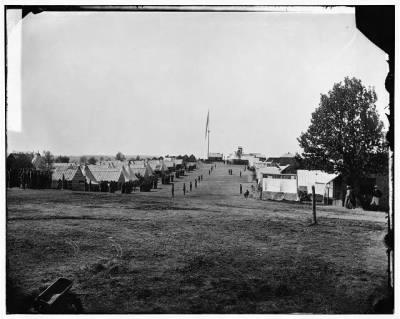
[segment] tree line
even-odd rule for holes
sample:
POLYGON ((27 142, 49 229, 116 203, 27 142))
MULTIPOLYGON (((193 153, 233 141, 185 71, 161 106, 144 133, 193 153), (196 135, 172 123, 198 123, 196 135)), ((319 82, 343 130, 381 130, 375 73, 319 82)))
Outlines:
MULTIPOLYGON (((6 163, 7 169, 15 168, 16 169, 29 168, 33 168, 32 161, 35 155, 35 152, 16 152, 11 154, 7 158, 6 163)), ((69 156, 63 155, 54 156, 50 151, 44 150, 41 155, 45 161, 48 168, 52 167, 54 163, 70 163, 71 158, 69 156)), ((97 158, 94 156, 88 156, 84 155, 79 158, 79 162, 82 164, 96 165, 99 161, 101 162, 107 160, 113 160, 112 157, 105 156, 101 156, 97 158)), ((196 162, 197 160, 195 156, 193 154, 189 155, 180 155, 175 158, 180 159, 184 162, 196 162)), ((114 160, 125 161, 127 158, 123 153, 119 152, 115 155, 114 160)), ((135 157, 128 159, 132 161, 145 159, 139 156, 139 155, 135 157)), ((152 157, 151 160, 162 160, 165 158, 161 156, 162 157, 152 157)))

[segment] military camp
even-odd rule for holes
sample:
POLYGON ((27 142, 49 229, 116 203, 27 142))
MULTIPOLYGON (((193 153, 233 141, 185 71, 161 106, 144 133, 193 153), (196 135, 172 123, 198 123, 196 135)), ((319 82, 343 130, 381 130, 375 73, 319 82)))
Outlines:
POLYGON ((105 5, 52 5, 6 1, 4 8, 5 117, 4 188, 4 278, 0 313, 7 315, 108 316, 122 315, 213 316, 251 315, 316 317, 327 315, 400 317, 395 291, 397 274, 394 244, 395 216, 394 59, 395 5, 319 5, 305 6, 265 4, 208 5, 201 3, 183 5, 121 4, 105 5))

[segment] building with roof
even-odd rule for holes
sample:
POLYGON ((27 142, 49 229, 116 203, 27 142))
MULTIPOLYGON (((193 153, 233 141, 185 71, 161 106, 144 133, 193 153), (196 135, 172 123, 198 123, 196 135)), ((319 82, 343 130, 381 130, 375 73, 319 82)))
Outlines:
POLYGON ((277 164, 281 166, 287 165, 291 165, 292 169, 297 170, 300 166, 299 160, 296 157, 296 155, 289 152, 287 153, 285 153, 278 157, 270 157, 265 160, 274 164, 277 164))
POLYGON ((258 169, 259 182, 261 183, 263 199, 300 201, 301 200, 310 200, 312 192, 312 186, 315 186, 316 201, 325 204, 342 205, 343 195, 341 174, 333 174, 317 170, 298 170, 295 174, 291 173, 287 173, 291 165, 282 166, 262 167, 258 169))
POLYGON ((32 164, 35 169, 43 170, 47 169, 47 164, 45 158, 40 155, 40 153, 36 153, 33 159, 32 160, 32 164))
POLYGON ((87 171, 86 176, 90 178, 91 183, 112 182, 116 182, 120 185, 125 182, 125 178, 122 167, 120 168, 112 168, 99 165, 87 165, 85 169, 90 171, 90 175, 87 171))
POLYGON ((262 166, 260 165, 256 170, 256 178, 260 183, 263 178, 273 177, 277 175, 286 174, 290 174, 290 165, 281 166, 277 165, 269 166, 262 166))
POLYGON ((53 171, 52 176, 52 180, 51 187, 56 189, 59 188, 70 189, 76 191, 85 191, 85 184, 86 178, 83 173, 80 166, 62 166, 58 167, 53 171))
POLYGON ((220 162, 218 161, 223 161, 223 154, 221 153, 209 153, 208 156, 208 161, 215 161, 220 162))

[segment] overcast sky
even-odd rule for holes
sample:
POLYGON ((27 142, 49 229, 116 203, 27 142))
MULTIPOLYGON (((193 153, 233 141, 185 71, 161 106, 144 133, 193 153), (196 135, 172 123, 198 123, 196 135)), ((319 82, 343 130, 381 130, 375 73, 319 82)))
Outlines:
POLYGON ((240 144, 245 152, 259 152, 271 156, 278 156, 285 152, 301 152, 296 139, 310 124, 311 114, 318 106, 321 93, 327 93, 335 82, 343 81, 345 76, 354 76, 361 79, 365 86, 374 86, 378 96, 377 106, 386 127, 385 108, 388 103, 388 95, 383 85, 388 71, 386 54, 374 45, 356 29, 354 14, 324 14, 320 13, 201 12, 47 13, 27 16, 22 22, 21 99, 22 111, 21 132, 8 131, 8 151, 36 151, 48 150, 57 155, 107 154, 114 155, 119 151, 125 154, 193 154, 205 158, 207 150, 205 131, 207 111, 210 110, 210 152, 232 153, 240 144))

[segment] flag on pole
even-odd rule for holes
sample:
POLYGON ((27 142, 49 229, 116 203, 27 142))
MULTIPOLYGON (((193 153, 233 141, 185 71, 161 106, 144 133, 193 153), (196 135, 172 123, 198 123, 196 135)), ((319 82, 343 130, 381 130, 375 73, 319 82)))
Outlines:
POLYGON ((206 123, 205 138, 207 138, 207 136, 209 128, 209 111, 208 111, 206 123))

